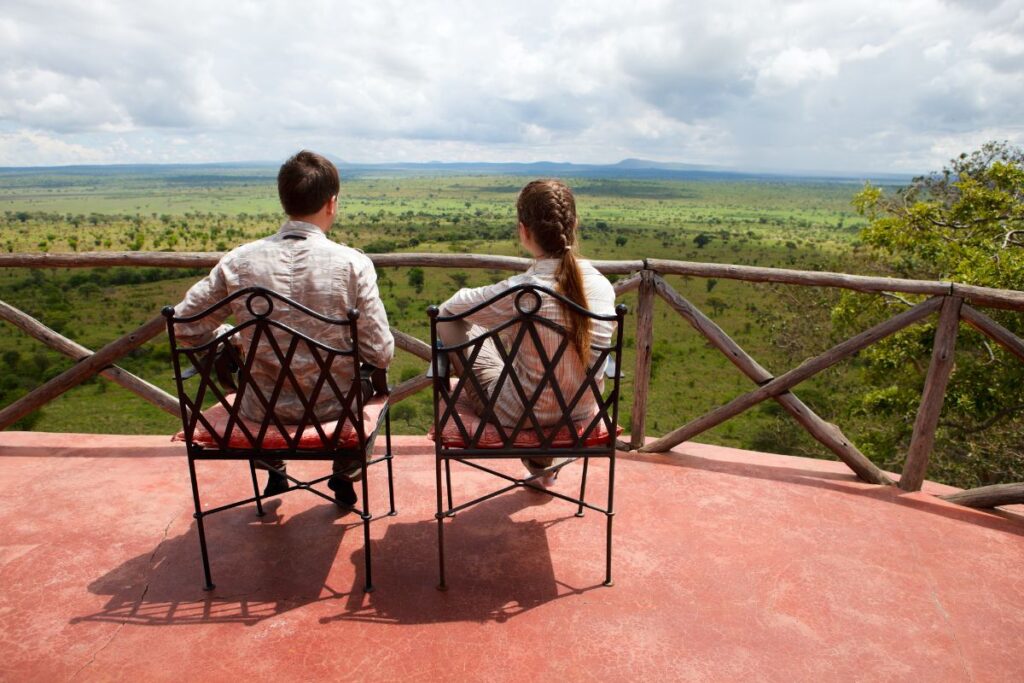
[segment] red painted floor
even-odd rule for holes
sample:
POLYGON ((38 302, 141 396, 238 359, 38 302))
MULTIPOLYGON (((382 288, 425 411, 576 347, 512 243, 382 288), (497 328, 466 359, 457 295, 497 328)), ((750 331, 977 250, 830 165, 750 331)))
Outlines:
MULTIPOLYGON (((422 438, 397 438, 397 516, 376 522, 372 534, 376 593, 362 594, 362 530, 324 501, 302 491, 287 494, 263 520, 246 507, 207 518, 216 591, 204 593, 185 460, 165 438, 0 433, 0 583, 0 681, 121 680, 337 680, 685 680, 825 680, 1018 681, 1024 679, 1024 515, 978 512, 944 503, 932 497, 859 483, 839 464, 690 444, 667 456, 619 458, 614 567, 616 586, 603 588, 603 518, 595 513, 578 520, 571 505, 523 490, 491 500, 447 523, 450 592, 437 592, 432 446, 422 438)), ((201 463, 200 474, 211 506, 246 493, 248 470, 238 463, 201 463)), ((453 472, 467 492, 484 491, 485 475, 461 468, 453 472)), ((383 503, 383 467, 371 474, 373 498, 383 503)), ((598 466, 591 493, 601 496, 606 468, 598 466)), ((570 490, 580 474, 575 465, 558 485, 570 490)), ((295 471, 314 473, 321 465, 308 463, 295 471)))

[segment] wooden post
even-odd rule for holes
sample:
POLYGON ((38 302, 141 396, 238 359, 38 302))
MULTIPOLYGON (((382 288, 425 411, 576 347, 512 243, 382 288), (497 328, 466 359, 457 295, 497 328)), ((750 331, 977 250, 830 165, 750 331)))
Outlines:
POLYGON ((641 273, 641 280, 639 288, 636 321, 635 351, 636 355, 633 382, 633 400, 631 418, 630 443, 631 449, 636 449, 644 444, 647 400, 649 390, 653 339, 654 271, 644 269, 641 273))
POLYGON ((752 391, 698 418, 657 440, 640 448, 641 452, 665 452, 676 445, 716 426, 768 398, 785 392, 797 384, 826 369, 883 338, 914 323, 932 313, 942 305, 943 298, 934 297, 914 307, 839 344, 820 355, 806 361, 796 368, 752 391))
POLYGON ((5 429, 23 417, 33 412, 46 403, 89 378, 154 337, 166 329, 166 320, 162 315, 158 315, 135 330, 108 344, 101 349, 0 411, 0 430, 5 429))
MULTIPOLYGON (((834 453, 854 471, 861 479, 870 483, 891 485, 895 483, 851 443, 837 426, 821 418, 794 394, 787 392, 773 397, 809 434, 834 453)), ((661 276, 655 276, 656 292, 695 329, 734 364, 744 374, 759 386, 772 380, 773 376, 761 366, 713 321, 675 290, 661 276)))
MULTIPOLYGON (((77 361, 92 356, 92 351, 63 336, 15 307, 0 301, 0 319, 6 320, 45 345, 77 361)), ((180 416, 180 405, 179 400, 158 387, 117 366, 113 365, 98 374, 128 390, 171 415, 180 416)))
POLYGON ((900 488, 906 491, 919 491, 924 479, 930 454, 934 443, 935 434, 944 401, 945 390, 953 367, 955 346, 959 323, 959 314, 963 299, 953 296, 944 298, 935 337, 932 356, 918 413, 915 421, 912 439, 899 484, 900 488))
POLYGON ((998 506, 1024 503, 1024 483, 1012 483, 979 487, 940 497, 944 500, 968 507, 981 508, 990 508, 998 506))

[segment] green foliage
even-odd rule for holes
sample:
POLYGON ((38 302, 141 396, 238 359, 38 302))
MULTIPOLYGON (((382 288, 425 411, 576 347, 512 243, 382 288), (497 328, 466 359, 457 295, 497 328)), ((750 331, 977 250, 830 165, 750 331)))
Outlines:
POLYGON ((414 267, 409 270, 407 278, 410 286, 414 288, 417 294, 422 293, 425 281, 425 275, 423 269, 418 267, 414 267))
MULTIPOLYGON (((862 223, 849 204, 853 186, 847 183, 767 180, 699 181, 570 178, 581 217, 582 254, 595 259, 637 259, 651 256, 722 263, 865 272, 869 264, 850 249, 862 223), (709 242, 699 250, 692 239, 703 232, 709 242), (799 245, 794 251, 784 247, 787 240, 799 245)), ((143 250, 214 251, 272 234, 282 222, 275 185, 275 170, 220 169, 162 178, 158 169, 136 174, 11 174, 0 177, 0 230, 8 251, 72 251, 71 237, 77 238, 79 251, 124 251, 141 238, 143 250)), ((404 176, 400 179, 356 175, 343 180, 341 211, 329 238, 365 249, 375 241, 391 242, 398 251, 522 255, 515 240, 515 196, 527 179, 520 176, 404 176)), ((74 340, 94 350, 156 315, 161 306, 178 301, 186 288, 209 270, 127 269, 0 270, 0 298, 48 323, 56 319, 74 340)), ((656 376, 652 379, 648 423, 651 434, 661 434, 749 389, 751 384, 671 310, 659 303, 655 311, 656 376)), ((74 389, 36 414, 34 428, 47 431, 172 434, 181 423, 103 378, 74 389)), ((826 317, 830 308, 781 302, 776 288, 722 279, 714 287, 714 297, 729 304, 714 319, 765 366, 780 371, 793 363, 788 350, 772 340, 790 341, 766 313, 785 310, 826 317)), ((430 338, 425 308, 448 297, 462 280, 457 269, 425 269, 420 290, 408 268, 380 267, 378 273, 381 293, 395 327, 423 339, 430 338)), ((802 438, 785 413, 752 411, 701 437, 701 441, 748 448, 765 443, 764 450, 815 456, 827 455, 815 441, 802 438)), ((41 347, 13 326, 0 323, 0 352, 17 349, 22 357, 15 373, 0 364, 0 381, 15 382, 22 393, 38 385, 44 375, 69 366, 70 361, 46 349, 47 370, 37 371, 31 354, 41 347)), ((117 363, 159 386, 174 392, 160 338, 117 363)), ((428 391, 408 399, 413 415, 395 421, 398 432, 424 434, 433 413, 428 391)), ((667 276, 673 286, 702 310, 712 311, 705 279, 667 276)), ((831 382, 814 409, 845 426, 846 416, 825 414, 831 404, 845 404, 850 376, 831 382)), ((625 330, 627 348, 621 421, 629 423, 635 325, 630 314, 625 330)), ((390 375, 400 381, 423 373, 424 361, 399 351, 390 375)), ((512 274, 505 269, 467 270, 466 287, 494 283, 512 274)), ((817 378, 800 387, 802 397, 817 385, 817 378)), ((635 312, 635 293, 622 299, 635 312)))
MULTIPOLYGON (((971 154, 963 154, 940 173, 914 179, 910 186, 890 195, 868 184, 854 199, 855 208, 871 222, 860 234, 864 243, 889 256, 899 276, 946 280, 997 288, 1024 289, 1024 150, 990 142, 971 154)), ((951 377, 928 477, 964 486, 1024 480, 1024 451, 1022 447, 1024 364, 979 333, 962 324, 958 338, 955 370, 951 377)), ((925 374, 931 355, 936 322, 934 317, 863 351, 860 359, 869 382, 878 387, 853 402, 851 409, 873 423, 861 438, 861 446, 884 465, 896 466, 909 444, 925 374)), ((837 330, 852 333, 893 314, 911 301, 845 294, 832 313, 837 330)), ((986 311, 1015 334, 1024 336, 1024 319, 1019 312, 986 311)))

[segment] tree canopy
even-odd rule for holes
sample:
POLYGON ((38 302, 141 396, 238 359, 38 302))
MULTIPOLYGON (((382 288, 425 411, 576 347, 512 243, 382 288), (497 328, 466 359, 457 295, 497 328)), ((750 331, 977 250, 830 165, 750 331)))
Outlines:
MULTIPOLYGON (((1024 289, 1024 150, 1002 143, 989 143, 973 153, 961 155, 940 172, 914 179, 907 187, 889 193, 869 184, 854 199, 855 208, 870 221, 861 234, 863 242, 879 252, 899 275, 1013 289, 1024 289)), ((965 486, 1024 480, 1024 364, 972 329, 961 324, 954 371, 949 385, 928 477, 965 486)), ((867 349, 861 357, 867 383, 874 387, 850 408, 870 419, 871 427, 858 436, 861 446, 883 465, 897 470, 909 441, 934 338, 935 319, 913 327, 867 349)), ((832 314, 838 330, 849 333, 893 314, 894 309, 914 302, 900 297, 867 297, 853 293, 844 295, 832 314)), ((1018 335, 1024 335, 1024 313, 988 310, 988 314, 1018 335)))

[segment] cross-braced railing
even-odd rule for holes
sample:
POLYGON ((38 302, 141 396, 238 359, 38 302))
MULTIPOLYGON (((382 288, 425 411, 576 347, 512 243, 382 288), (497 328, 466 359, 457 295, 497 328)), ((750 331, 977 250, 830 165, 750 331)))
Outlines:
MULTIPOLYGON (((629 443, 621 446, 645 452, 664 452, 769 399, 777 401, 806 431, 848 465, 863 481, 892 485, 894 480, 863 455, 838 427, 821 418, 792 392, 795 386, 890 335, 937 313, 939 319, 932 357, 899 486, 908 491, 919 490, 924 480, 953 360, 959 322, 965 322, 1024 362, 1024 340, 977 309, 988 307, 1024 312, 1024 292, 945 282, 854 275, 841 273, 651 259, 593 262, 603 273, 629 276, 614 283, 617 296, 639 289, 636 311, 636 348, 629 443), (864 292, 926 295, 932 297, 839 344, 784 374, 774 377, 708 317, 664 280, 665 274, 801 286, 826 287, 864 292), (646 442, 646 417, 654 338, 653 313, 655 297, 662 299, 757 386, 751 391, 654 440, 646 442)), ((177 401, 165 392, 113 364, 163 330, 163 319, 158 316, 93 353, 11 306, 0 301, 0 317, 35 338, 79 362, 0 411, 0 429, 4 429, 76 385, 100 373, 167 412, 177 414, 177 401)), ((215 265, 221 253, 124 252, 56 254, 0 254, 0 267, 52 268, 118 266, 195 268, 215 265)), ((523 258, 467 254, 409 254, 371 254, 376 267, 438 267, 524 270, 530 262, 523 258)), ((945 497, 961 504, 986 507, 1024 501, 1024 482, 973 489, 945 497)), ((428 362, 430 345, 398 330, 393 330, 397 347, 428 362)), ((392 405, 430 386, 431 380, 423 374, 396 385, 391 395, 392 405)))

